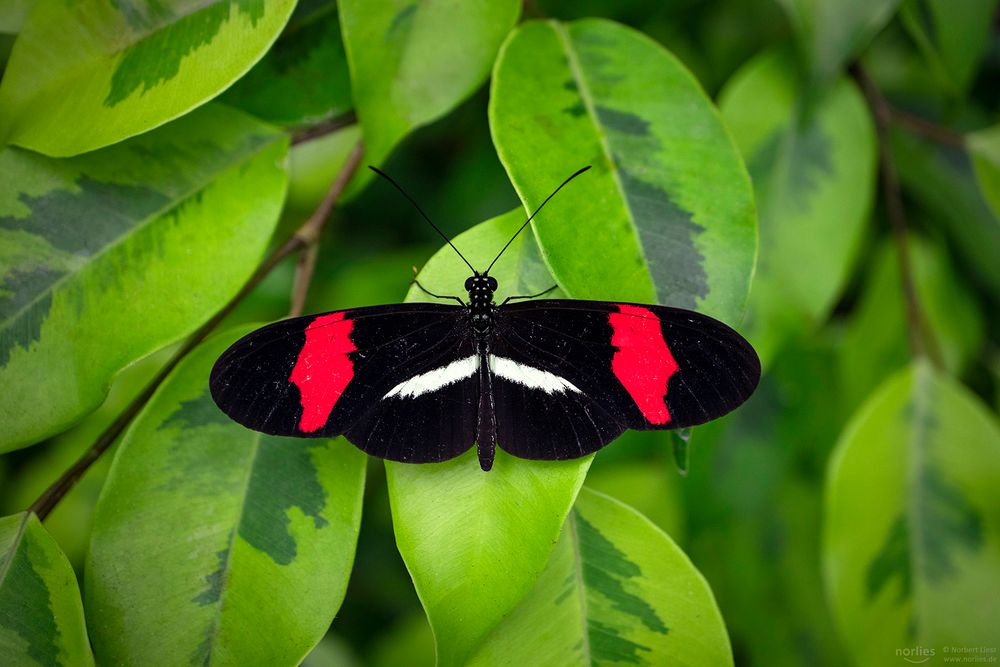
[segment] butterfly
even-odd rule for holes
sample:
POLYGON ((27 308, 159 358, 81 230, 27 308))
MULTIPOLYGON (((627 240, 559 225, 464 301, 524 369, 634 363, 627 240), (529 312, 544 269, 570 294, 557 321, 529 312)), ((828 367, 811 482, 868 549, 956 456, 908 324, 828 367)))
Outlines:
MULTIPOLYGON (((426 294, 458 303, 410 303, 356 308, 287 319, 256 330, 234 343, 216 361, 209 381, 214 401, 229 417, 248 428, 272 435, 328 438, 341 435, 371 456, 408 463, 440 462, 459 456, 475 444, 481 469, 491 470, 497 446, 516 457, 541 461, 579 458, 599 450, 627 430, 688 428, 717 418, 742 405, 757 387, 762 367, 753 348, 739 333, 720 321, 691 310, 649 304, 541 298, 555 287, 535 295, 509 297, 499 304, 493 299, 499 283, 488 273, 517 236, 517 232, 484 272, 477 271, 396 182, 379 170, 371 167, 403 193, 473 271, 463 286, 468 298, 426 294)), ((566 179, 525 221, 518 234, 555 194, 589 165, 566 179)))

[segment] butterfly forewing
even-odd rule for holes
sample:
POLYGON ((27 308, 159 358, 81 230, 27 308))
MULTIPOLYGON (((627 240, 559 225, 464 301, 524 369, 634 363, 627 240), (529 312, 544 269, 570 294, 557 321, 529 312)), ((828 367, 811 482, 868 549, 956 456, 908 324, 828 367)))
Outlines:
POLYGON ((479 394, 475 375, 458 366, 445 378, 433 372, 475 354, 462 307, 436 304, 409 304, 400 306, 376 306, 290 319, 256 330, 235 343, 216 362, 210 382, 213 399, 232 419, 250 428, 277 436, 330 437, 348 432, 351 442, 375 455, 396 460, 444 460, 472 446, 471 423, 456 406, 479 394))
POLYGON ((574 458, 600 449, 626 429, 680 428, 700 424, 729 412, 749 397, 759 380, 760 368, 756 353, 742 337, 723 323, 695 312, 659 306, 568 300, 546 300, 507 305, 498 312, 493 353, 512 372, 493 374, 499 446, 518 457, 537 459, 574 458))

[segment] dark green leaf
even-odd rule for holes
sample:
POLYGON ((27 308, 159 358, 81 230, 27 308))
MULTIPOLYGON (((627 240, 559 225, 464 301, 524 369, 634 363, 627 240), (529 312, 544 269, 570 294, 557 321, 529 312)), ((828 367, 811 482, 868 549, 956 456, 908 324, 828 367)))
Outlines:
MULTIPOLYGON (((501 43, 517 19, 521 4, 516 0, 469 0, 461 3, 448 0, 396 0, 374 4, 365 0, 341 0, 338 4, 350 70, 355 107, 363 128, 367 162, 379 165, 407 133, 446 114, 479 87, 486 78, 501 43)), ((364 171, 353 185, 355 191, 372 176, 364 171)))
POLYGON ((256 65, 222 96, 222 100, 271 122, 293 126, 309 124, 346 113, 352 109, 350 78, 334 2, 330 1, 294 14, 278 41, 256 65))
POLYGON ((863 50, 869 42, 890 20, 898 7, 900 0, 777 0, 785 9, 796 33, 802 53, 809 64, 814 78, 822 83, 832 80, 848 61, 863 50))

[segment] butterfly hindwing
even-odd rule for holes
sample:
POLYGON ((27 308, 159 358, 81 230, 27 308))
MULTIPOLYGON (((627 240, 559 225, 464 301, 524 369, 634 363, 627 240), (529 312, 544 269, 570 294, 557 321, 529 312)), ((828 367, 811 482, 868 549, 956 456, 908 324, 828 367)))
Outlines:
POLYGON ((754 351, 742 337, 723 323, 695 312, 661 306, 568 300, 540 300, 507 305, 498 311, 492 365, 506 368, 508 373, 493 372, 499 446, 517 456, 531 459, 574 458, 598 450, 626 429, 680 428, 700 424, 728 413, 750 396, 760 377, 760 364, 754 351))
POLYGON ((214 400, 231 418, 250 428, 275 435, 306 437, 330 437, 346 433, 354 444, 378 457, 407 461, 437 461, 456 456, 473 445, 475 414, 468 418, 461 406, 479 396, 476 374, 456 363, 475 355, 462 308, 438 304, 409 304, 400 306, 376 306, 289 319, 258 329, 236 342, 216 361, 210 383, 214 400), (450 367, 447 377, 434 373, 450 367))

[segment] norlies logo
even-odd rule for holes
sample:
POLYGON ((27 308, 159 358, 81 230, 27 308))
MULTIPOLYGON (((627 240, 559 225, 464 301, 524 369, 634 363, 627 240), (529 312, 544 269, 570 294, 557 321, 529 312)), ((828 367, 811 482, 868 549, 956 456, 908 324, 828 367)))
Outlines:
POLYGON ((897 648, 895 651, 896 656, 913 664, 921 664, 925 663, 935 656, 935 649, 921 646, 917 646, 904 648, 897 648))

